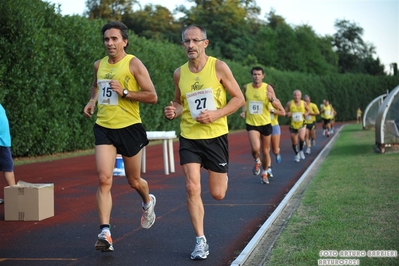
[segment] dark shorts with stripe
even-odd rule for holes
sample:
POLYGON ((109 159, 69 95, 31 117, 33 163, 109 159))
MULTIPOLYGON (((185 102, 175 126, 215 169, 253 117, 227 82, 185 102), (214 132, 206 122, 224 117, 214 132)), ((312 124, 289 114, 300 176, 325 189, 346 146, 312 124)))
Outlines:
POLYGON ((11 149, 10 147, 6 147, 0 146, 0 171, 7 172, 13 172, 14 168, 14 163, 12 158, 11 149))
POLYGON ((306 124, 306 128, 310 130, 316 129, 316 123, 314 120, 314 122, 310 124, 306 124))
POLYGON ((323 117, 323 124, 326 125, 330 123, 331 123, 331 119, 324 119, 323 117))
POLYGON ((293 128, 291 123, 290 125, 289 128, 290 133, 294 133, 295 134, 299 132, 297 131, 306 126, 305 120, 304 119, 302 125, 298 128, 293 128))
POLYGON ((270 122, 269 124, 261 126, 254 126, 247 124, 246 125, 246 130, 249 131, 253 130, 258 131, 261 135, 268 136, 272 134, 273 127, 272 126, 270 122))
POLYGON ((305 124, 303 124, 300 128, 296 129, 290 126, 289 129, 290 133, 294 133, 294 134, 298 133, 298 132, 300 129, 305 127, 305 124))
POLYGON ((111 129, 103 127, 95 123, 93 130, 95 138, 95 145, 112 145, 116 147, 117 153, 127 157, 131 157, 135 155, 145 146, 149 143, 146 132, 141 123, 137 123, 127 127, 119 129, 111 129))
POLYGON ((188 163, 199 163, 204 168, 215 172, 222 173, 227 173, 228 171, 229 156, 228 153, 228 139, 227 134, 215 138, 195 140, 183 138, 185 137, 180 136, 179 140, 180 144, 179 152, 180 158, 180 166, 188 163))

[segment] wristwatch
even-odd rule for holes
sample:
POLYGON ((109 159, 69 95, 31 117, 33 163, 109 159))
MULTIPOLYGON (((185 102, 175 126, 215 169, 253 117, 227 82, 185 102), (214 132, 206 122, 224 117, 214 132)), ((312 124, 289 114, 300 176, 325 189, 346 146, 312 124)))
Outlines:
POLYGON ((129 91, 126 89, 124 89, 123 92, 122 98, 125 98, 128 94, 129 91))

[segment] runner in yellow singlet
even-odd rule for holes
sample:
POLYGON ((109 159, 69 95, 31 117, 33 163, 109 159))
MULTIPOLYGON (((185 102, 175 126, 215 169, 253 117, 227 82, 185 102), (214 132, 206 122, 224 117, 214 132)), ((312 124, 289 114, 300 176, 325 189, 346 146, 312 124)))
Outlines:
POLYGON ((304 161, 305 157, 303 150, 304 143, 305 139, 306 130, 305 123, 305 118, 309 113, 309 109, 305 101, 301 100, 302 94, 300 90, 295 90, 293 93, 293 100, 287 102, 285 109, 287 115, 290 119, 290 125, 289 129, 291 133, 292 146, 295 153, 294 161, 299 162, 301 158, 304 161), (298 137, 299 139, 299 148, 298 145, 298 137))
POLYGON ((93 68, 94 76, 91 91, 91 98, 84 108, 83 112, 86 117, 91 118, 94 113, 97 102, 97 119, 94 125, 96 167, 98 176, 98 187, 96 195, 96 199, 101 231, 95 244, 95 249, 105 252, 110 252, 114 251, 110 230, 110 224, 112 205, 111 189, 113 181, 113 171, 117 154, 122 154, 126 176, 129 186, 138 193, 142 201, 141 206, 142 210, 141 223, 142 228, 147 229, 152 226, 156 218, 154 210, 156 202, 155 196, 149 193, 149 187, 147 181, 141 177, 141 168, 142 148, 149 142, 140 117, 139 102, 149 104, 156 104, 158 99, 155 89, 147 69, 141 61, 133 55, 126 53, 126 48, 129 44, 128 37, 128 27, 120 21, 111 21, 102 27, 103 43, 108 55, 96 61, 93 68))
POLYGON ((306 127, 306 131, 305 140, 307 148, 305 153, 310 155, 311 151, 311 146, 315 146, 316 132, 316 116, 320 114, 319 110, 316 104, 312 102, 311 103, 310 96, 305 94, 304 99, 304 100, 307 104, 309 108, 309 114, 305 118, 306 127))
POLYGON ((277 99, 273 87, 263 81, 265 75, 262 67, 256 66, 251 69, 252 82, 245 85, 243 89, 246 100, 246 104, 242 109, 241 117, 245 119, 248 136, 251 148, 251 152, 254 162, 253 174, 259 175, 262 167, 261 183, 265 184, 269 184, 269 178, 273 177, 270 154, 271 137, 273 129, 271 122, 270 104, 274 109, 273 104, 277 110, 278 108, 277 104, 273 102, 277 99))
POLYGON ((326 100, 321 106, 321 107, 320 111, 322 115, 321 116, 323 120, 324 130, 324 135, 328 137, 331 133, 331 121, 333 117, 333 110, 328 100, 326 100))
POLYGON ((358 107, 356 114, 357 119, 357 123, 361 123, 362 113, 361 109, 359 108, 358 107))
POLYGON ((205 29, 199 26, 192 25, 187 27, 182 34, 182 43, 189 61, 175 70, 173 77, 175 88, 174 100, 164 110, 164 116, 171 121, 181 115, 180 126, 181 131, 179 152, 186 183, 187 206, 196 238, 196 242, 194 250, 189 257, 194 260, 205 260, 209 254, 209 245, 205 236, 204 227, 204 207, 201 195, 201 167, 207 169, 210 193, 215 200, 222 200, 227 192, 228 182, 227 174, 229 165, 228 150, 228 131, 227 116, 234 113, 246 103, 239 86, 227 64, 222 61, 207 55, 205 51, 209 43, 205 29), (227 93, 232 97, 227 102, 227 93))

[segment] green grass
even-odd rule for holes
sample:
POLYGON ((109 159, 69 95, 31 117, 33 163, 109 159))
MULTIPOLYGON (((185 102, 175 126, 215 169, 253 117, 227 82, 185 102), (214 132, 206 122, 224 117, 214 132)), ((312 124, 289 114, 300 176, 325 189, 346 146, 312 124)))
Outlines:
POLYGON ((30 157, 14 158, 14 164, 16 165, 20 165, 32 163, 42 162, 55 160, 69 158, 87 155, 94 154, 94 149, 89 149, 91 150, 86 150, 71 152, 63 153, 59 153, 51 155, 40 156, 36 157, 30 157))
MULTIPOLYGON (((365 131, 355 124, 346 125, 341 131, 340 135, 326 159, 309 185, 298 208, 293 215, 277 241, 271 253, 270 260, 264 265, 317 265, 318 260, 326 257, 320 257, 320 250, 334 250, 338 251, 347 250, 365 251, 372 250, 394 250, 399 251, 399 153, 383 154, 375 153, 373 147, 375 136, 373 131, 365 131)), ((360 265, 399 265, 399 258, 373 258, 367 257, 348 257, 350 258, 359 259, 360 265)), ((327 258, 345 259, 339 256, 327 258)))

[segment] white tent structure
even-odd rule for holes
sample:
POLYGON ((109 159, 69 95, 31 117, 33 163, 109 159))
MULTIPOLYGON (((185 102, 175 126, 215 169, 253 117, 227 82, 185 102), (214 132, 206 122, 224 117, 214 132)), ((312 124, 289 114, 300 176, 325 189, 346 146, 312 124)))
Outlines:
POLYGON ((385 98, 389 93, 387 92, 388 93, 379 96, 369 103, 369 104, 366 108, 363 113, 362 121, 362 125, 363 129, 368 129, 375 128, 375 123, 378 112, 385 98))
POLYGON ((376 147, 380 153, 386 153, 386 148, 390 148, 399 147, 399 86, 398 86, 390 92, 382 103, 377 114, 375 121, 375 139, 376 147))

